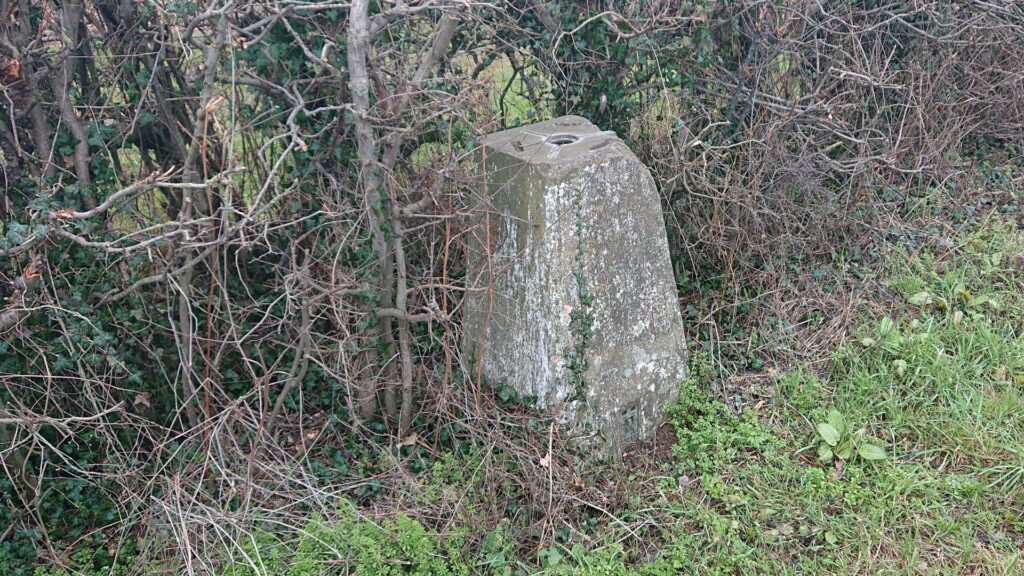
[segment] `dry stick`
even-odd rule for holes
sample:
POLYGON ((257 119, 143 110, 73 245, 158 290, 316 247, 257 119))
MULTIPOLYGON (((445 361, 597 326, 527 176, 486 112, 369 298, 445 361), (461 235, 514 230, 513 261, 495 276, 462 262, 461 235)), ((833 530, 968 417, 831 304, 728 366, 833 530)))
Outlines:
MULTIPOLYGON (((385 242, 378 213, 381 202, 380 190, 382 182, 378 169, 377 144, 369 117, 370 104, 368 67, 370 34, 369 27, 369 0, 354 0, 349 11, 347 46, 347 54, 349 77, 349 86, 352 99, 352 111, 359 161, 359 180, 362 186, 366 212, 371 234, 372 245, 377 255, 378 286, 382 295, 381 303, 383 307, 391 307, 389 251, 385 242)), ((370 379, 365 390, 361 391, 359 402, 360 416, 365 419, 373 415, 377 385, 370 379)), ((377 327, 377 333, 384 341, 390 331, 391 319, 383 319, 377 327)), ((374 346, 367 349, 368 363, 372 365, 379 360, 380 354, 374 346)))
MULTIPOLYGON (((35 425, 34 421, 25 422, 19 418, 0 418, 0 445, 3 449, 0 453, 0 467, 11 482, 12 487, 23 502, 25 510, 29 508, 22 493, 23 489, 27 489, 33 493, 30 500, 34 500, 38 483, 36 475, 29 465, 30 450, 21 443, 16 443, 13 431, 15 425, 35 425)), ((12 520, 10 527, 0 537, 0 541, 4 541, 9 530, 15 524, 12 520)))
MULTIPOLYGON (((399 256, 389 249, 377 211, 382 205, 381 189, 384 182, 379 170, 391 168, 401 148, 401 138, 394 138, 385 150, 383 164, 378 158, 378 147, 368 113, 370 108, 368 67, 370 38, 373 32, 368 14, 368 0, 355 0, 350 8, 347 44, 350 83, 353 105, 353 113, 360 166, 359 176, 363 187, 374 248, 379 254, 381 308, 390 308, 396 298, 403 301, 399 318, 399 345, 402 362, 403 399, 409 389, 410 400, 408 410, 403 406, 403 416, 407 410, 411 411, 411 358, 406 366, 408 343, 402 344, 402 331, 408 338, 408 314, 404 309, 405 289, 396 294, 394 274, 399 256)), ((446 13, 436 27, 411 81, 415 85, 423 82, 436 65, 457 31, 458 19, 446 13)), ((387 378, 389 383, 385 390, 385 413, 393 419, 397 411, 395 388, 391 383, 392 378, 387 378)), ((394 340, 391 317, 383 316, 377 331, 385 342, 393 346, 394 340)), ((407 90, 403 90, 391 112, 400 112, 407 107, 411 96, 407 90)), ((360 403, 365 412, 372 412, 373 390, 366 391, 360 403)), ((371 413, 365 413, 360 416, 369 417, 371 413)), ((371 352, 371 358, 378 355, 371 352)))
POLYGON ((551 520, 552 509, 553 505, 553 470, 554 466, 552 448, 553 450, 553 436, 555 423, 551 422, 549 428, 547 457, 548 461, 548 494, 547 521, 551 527, 552 531, 552 539, 554 539, 554 524, 551 520))
MULTIPOLYGON (((226 41, 228 22, 226 16, 222 15, 218 21, 213 41, 204 50, 204 72, 202 93, 192 132, 193 136, 183 167, 183 181, 195 183, 198 179, 195 165, 199 154, 204 147, 205 134, 204 130, 210 103, 212 99, 217 67, 223 45, 226 41)), ((178 323, 181 336, 178 344, 184 361, 182 382, 186 398, 185 412, 191 426, 195 427, 198 423, 198 416, 192 403, 195 393, 192 383, 193 374, 192 327, 191 305, 189 295, 193 273, 193 266, 183 268, 179 284, 178 323)), ((186 223, 191 218, 194 207, 193 192, 186 189, 179 215, 179 222, 186 223)))
MULTIPOLYGON (((311 345, 310 331, 312 322, 308 295, 304 295, 304 302, 300 307, 301 321, 299 339, 299 347, 293 362, 288 380, 276 399, 274 407, 268 417, 265 432, 272 435, 275 422, 283 411, 285 401, 288 395, 295 386, 301 383, 307 371, 309 362, 309 352, 311 345)), ((302 279, 303 288, 308 289, 309 284, 306 272, 302 272, 302 279)))
POLYGON ((77 219, 88 218, 102 213, 109 209, 116 201, 130 194, 137 192, 144 191, 159 185, 162 180, 168 177, 173 173, 173 168, 163 173, 154 172, 141 180, 122 189, 108 196, 104 202, 86 211, 62 210, 55 212, 50 215, 54 218, 67 219, 77 219))
POLYGON ((407 309, 407 265, 404 252, 401 222, 397 215, 397 211, 393 211, 393 224, 395 234, 394 245, 395 260, 397 273, 396 306, 403 314, 398 320, 402 386, 402 402, 398 437, 404 439, 411 426, 413 401, 412 370, 413 372, 409 326, 409 317, 407 309))
MULTIPOLYGON (((399 438, 404 438, 411 424, 413 403, 411 346, 409 330, 410 316, 407 309, 408 278, 407 269, 402 242, 401 212, 397 208, 397 203, 392 199, 392 224, 395 234, 392 264, 395 268, 398 276, 395 296, 395 305, 401 313, 398 320, 402 399, 401 413, 399 420, 399 438)), ((393 111, 400 113, 408 107, 411 97, 409 86, 418 87, 435 67, 442 56, 449 46, 458 28, 458 19, 450 14, 445 13, 432 32, 431 37, 411 80, 402 91, 397 103, 392 106, 393 111)), ((401 148, 402 137, 393 137, 384 152, 384 167, 389 170, 396 161, 401 148)), ((385 399, 394 402, 393 387, 389 385, 385 399)), ((391 413, 394 407, 388 407, 391 413)), ((392 336, 389 328, 388 335, 392 336)))
MULTIPOLYGON (((218 270, 218 260, 216 251, 211 251, 209 255, 210 278, 206 311, 206 351, 204 361, 203 394, 204 404, 204 420, 210 420, 212 408, 210 392, 213 362, 212 348, 213 344, 213 306, 218 270)), ((209 114, 219 100, 215 99, 206 104, 203 116, 203 137, 201 141, 200 157, 202 164, 202 174, 204 181, 209 179, 208 166, 207 147, 209 123, 209 114)), ((206 212, 209 216, 213 217, 213 194, 208 186, 205 191, 207 203, 206 212)), ((203 452, 208 453, 210 438, 210 430, 204 426, 204 435, 203 452)), ((217 227, 216 223, 211 223, 210 227, 211 235, 210 241, 215 243, 217 227)))
MULTIPOLYGON (((7 299, 12 300, 18 298, 23 299, 34 291, 42 276, 42 263, 34 260, 25 267, 21 275, 13 280, 11 284, 15 287, 15 293, 7 299)), ((0 311, 0 333, 14 326, 30 313, 30 309, 26 307, 12 306, 11 308, 0 311)))
MULTIPOLYGON (((27 427, 29 426, 50 425, 59 428, 63 428, 72 423, 83 423, 95 421, 109 414, 122 411, 124 407, 124 402, 119 402, 118 404, 90 416, 72 416, 61 418, 55 418, 46 416, 34 415, 18 417, 12 415, 8 416, 0 417, 0 425, 14 424, 27 427)), ((1 414, 7 414, 6 411, 0 413, 1 414)))
MULTIPOLYGON (((449 219, 445 219, 445 239, 442 262, 441 282, 442 286, 448 284, 448 274, 449 254, 451 239, 451 223, 449 219)), ((446 329, 444 335, 445 374, 443 386, 448 386, 452 380, 453 358, 449 343, 451 339, 451 330, 446 329)), ((448 315, 448 291, 441 288, 441 310, 443 314, 448 315)), ((451 213, 451 192, 452 184, 447 178, 445 183, 449 192, 445 199, 445 213, 451 213)), ((448 123, 448 159, 452 156, 452 123, 448 123)), ((435 429, 434 446, 436 447, 439 442, 442 427, 438 425, 435 429)))
POLYGON ((67 92, 67 87, 73 77, 73 67, 76 61, 72 56, 79 49, 79 29, 84 11, 84 6, 81 0, 71 0, 63 3, 61 13, 61 31, 67 42, 64 57, 60 65, 59 74, 51 76, 51 83, 61 116, 76 140, 74 148, 73 159, 81 197, 86 208, 91 209, 96 208, 96 200, 89 188, 91 184, 88 132, 75 111, 67 92))
MULTIPOLYGON (((56 165, 53 161, 53 151, 51 147, 51 135, 50 130, 39 95, 40 91, 38 75, 35 70, 35 66, 27 62, 23 70, 27 80, 27 105, 30 122, 32 128, 31 133, 37 156, 43 164, 39 181, 44 182, 51 180, 56 172, 56 165)), ((28 2, 25 2, 23 11, 26 21, 29 17, 28 2)))
POLYGON ((503 129, 508 128, 507 108, 505 101, 506 96, 513 84, 515 79, 521 74, 521 69, 513 58, 511 53, 509 53, 508 58, 512 68, 512 72, 500 93, 498 100, 501 113, 501 126, 503 129))

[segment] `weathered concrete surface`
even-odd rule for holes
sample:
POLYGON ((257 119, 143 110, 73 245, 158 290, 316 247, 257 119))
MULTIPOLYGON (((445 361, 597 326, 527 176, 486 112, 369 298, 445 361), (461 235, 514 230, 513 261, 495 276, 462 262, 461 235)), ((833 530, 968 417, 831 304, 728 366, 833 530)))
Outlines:
POLYGON ((601 131, 582 117, 569 116, 487 136, 481 146, 479 193, 480 223, 469 243, 469 291, 464 312, 463 353, 473 367, 480 361, 485 380, 492 384, 507 383, 523 394, 537 397, 539 405, 556 413, 571 432, 603 439, 615 447, 653 433, 687 375, 686 348, 659 199, 650 172, 614 133, 601 131))

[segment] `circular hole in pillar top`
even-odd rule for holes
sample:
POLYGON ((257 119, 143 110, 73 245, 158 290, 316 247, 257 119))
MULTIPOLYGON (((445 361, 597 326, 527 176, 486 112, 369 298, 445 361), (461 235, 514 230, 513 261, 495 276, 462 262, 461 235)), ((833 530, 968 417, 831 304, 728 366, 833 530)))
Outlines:
POLYGON ((574 143, 580 140, 579 136, 571 134, 554 134, 549 137, 549 142, 556 145, 565 145, 574 143))

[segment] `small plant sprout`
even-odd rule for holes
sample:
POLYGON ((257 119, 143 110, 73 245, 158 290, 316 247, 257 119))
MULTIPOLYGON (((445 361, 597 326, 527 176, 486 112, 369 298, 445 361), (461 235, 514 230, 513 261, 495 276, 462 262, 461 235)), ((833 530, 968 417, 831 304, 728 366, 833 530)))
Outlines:
POLYGON ((866 429, 851 430, 846 418, 837 410, 831 409, 828 414, 826 422, 817 423, 816 431, 819 439, 818 454, 820 460, 826 463, 830 463, 835 459, 849 461, 856 457, 869 461, 876 461, 886 459, 886 452, 866 435, 866 429))

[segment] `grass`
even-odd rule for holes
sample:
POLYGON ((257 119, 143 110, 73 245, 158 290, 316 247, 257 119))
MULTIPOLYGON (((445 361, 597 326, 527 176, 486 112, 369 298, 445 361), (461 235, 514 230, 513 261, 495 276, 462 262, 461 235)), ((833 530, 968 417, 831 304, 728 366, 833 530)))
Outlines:
POLYGON ((1016 229, 997 223, 963 239, 956 253, 899 258, 890 271, 888 315, 864 320, 854 341, 836 352, 831 373, 823 379, 801 370, 779 376, 759 407, 737 413, 707 394, 713 377, 708 369, 695 369, 696 379, 685 385, 673 421, 677 431, 678 494, 667 498, 679 526, 663 534, 678 569, 693 574, 1015 574, 1024 571, 1024 476, 1024 339, 1021 334, 1024 303, 1021 270, 1024 246, 1016 229), (869 461, 852 452, 847 460, 820 461, 817 447, 823 442, 817 427, 834 411, 886 452, 885 460, 869 461))

